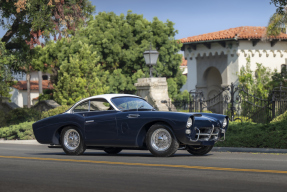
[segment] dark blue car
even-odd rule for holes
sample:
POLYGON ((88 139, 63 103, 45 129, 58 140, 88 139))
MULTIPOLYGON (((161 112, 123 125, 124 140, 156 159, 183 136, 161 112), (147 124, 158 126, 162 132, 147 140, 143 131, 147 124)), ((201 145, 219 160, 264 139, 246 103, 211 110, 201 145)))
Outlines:
POLYGON ((205 113, 194 113, 164 112, 155 110, 152 106, 143 99, 135 95, 119 94, 107 94, 90 97, 82 100, 78 102, 66 112, 55 116, 43 119, 33 124, 33 131, 38 142, 44 144, 61 145, 66 154, 73 155, 82 155, 87 148, 103 150, 109 154, 117 154, 123 149, 147 149, 155 156, 164 157, 171 156, 180 148, 184 148, 190 153, 194 155, 203 155, 208 153, 216 142, 224 140, 226 131, 228 127, 228 117, 224 115, 205 113))

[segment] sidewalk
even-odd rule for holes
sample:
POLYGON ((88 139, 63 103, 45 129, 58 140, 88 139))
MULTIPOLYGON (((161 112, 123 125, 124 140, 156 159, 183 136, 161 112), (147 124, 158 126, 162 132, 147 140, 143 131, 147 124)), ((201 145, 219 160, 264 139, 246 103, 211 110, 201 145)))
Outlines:
POLYGON ((37 145, 42 145, 39 143, 35 140, 0 140, 0 144, 22 144, 37 145))
MULTIPOLYGON (((239 152, 256 153, 287 153, 287 149, 280 149, 262 148, 245 148, 227 147, 215 147, 211 150, 214 152, 239 152)), ((34 140, 0 140, 0 144, 21 144, 38 145, 43 145, 34 140)))

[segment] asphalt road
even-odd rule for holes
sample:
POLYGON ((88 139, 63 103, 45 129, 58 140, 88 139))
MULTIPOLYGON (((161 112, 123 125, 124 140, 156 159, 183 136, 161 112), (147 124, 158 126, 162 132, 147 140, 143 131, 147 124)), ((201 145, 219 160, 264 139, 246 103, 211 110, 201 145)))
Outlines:
POLYGON ((147 151, 123 151, 119 155, 113 156, 108 155, 101 151, 95 150, 88 150, 81 156, 68 156, 63 153, 62 149, 58 148, 49 149, 44 145, 30 145, 0 144, 0 192, 24 191, 79 191, 83 192, 90 191, 200 191, 245 191, 282 191, 287 192, 287 154, 281 154, 238 153, 218 152, 211 152, 205 156, 193 156, 182 150, 178 151, 174 157, 166 158, 158 158, 154 157, 147 151))

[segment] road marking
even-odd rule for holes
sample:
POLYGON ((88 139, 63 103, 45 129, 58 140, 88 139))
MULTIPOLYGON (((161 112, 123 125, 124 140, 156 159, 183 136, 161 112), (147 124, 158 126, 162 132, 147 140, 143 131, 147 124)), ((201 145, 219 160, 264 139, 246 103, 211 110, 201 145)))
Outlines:
POLYGON ((30 157, 10 156, 0 156, 0 158, 15 159, 35 160, 50 161, 70 162, 90 163, 100 164, 119 165, 141 166, 156 167, 160 167, 179 168, 195 169, 204 170, 209 170, 224 171, 243 172, 247 172, 266 173, 274 173, 287 174, 287 171, 274 170, 270 170, 250 169, 231 168, 213 167, 198 166, 178 165, 158 164, 134 163, 120 162, 100 161, 86 160, 66 159, 44 158, 32 157, 30 157))

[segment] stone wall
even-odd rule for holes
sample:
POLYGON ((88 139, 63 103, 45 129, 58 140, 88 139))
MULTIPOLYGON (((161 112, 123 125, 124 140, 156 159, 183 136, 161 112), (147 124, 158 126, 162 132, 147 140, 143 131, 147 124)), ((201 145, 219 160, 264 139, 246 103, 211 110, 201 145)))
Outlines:
POLYGON ((174 106, 170 104, 164 103, 161 101, 170 101, 170 99, 168 95, 168 89, 167 82, 165 77, 157 78, 159 77, 156 77, 152 78, 139 78, 137 82, 135 85, 137 89, 137 95, 143 98, 154 107, 158 110, 161 111, 176 111, 176 110, 174 106))
POLYGON ((39 101, 36 105, 32 106, 32 108, 37 110, 40 111, 47 111, 51 109, 53 109, 60 106, 60 105, 53 100, 42 100, 44 101, 39 101))

